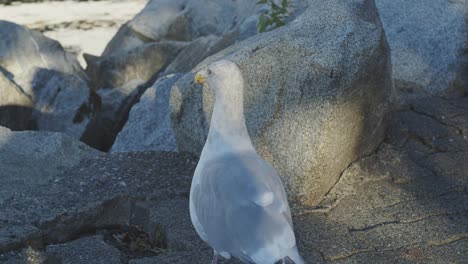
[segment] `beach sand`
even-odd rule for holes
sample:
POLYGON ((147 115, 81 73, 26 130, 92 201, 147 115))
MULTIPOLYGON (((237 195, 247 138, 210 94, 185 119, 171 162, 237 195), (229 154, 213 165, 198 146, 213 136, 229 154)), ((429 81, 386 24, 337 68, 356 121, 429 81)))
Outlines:
POLYGON ((74 1, 33 3, 16 4, 8 6, 0 6, 0 20, 5 20, 20 24, 32 29, 42 32, 47 36, 58 41, 69 51, 76 53, 81 64, 85 67, 86 64, 82 56, 83 53, 88 53, 94 55, 100 55, 107 44, 117 31, 122 24, 129 20, 141 10, 148 0, 107 0, 103 1, 78 2, 74 1))

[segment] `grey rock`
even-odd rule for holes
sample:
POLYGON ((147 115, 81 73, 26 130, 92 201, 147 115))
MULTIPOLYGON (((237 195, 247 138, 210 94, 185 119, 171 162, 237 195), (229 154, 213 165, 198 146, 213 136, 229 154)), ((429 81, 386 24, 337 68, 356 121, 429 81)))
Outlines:
POLYGON ((132 108, 127 122, 117 137, 113 146, 110 152, 117 152, 140 151, 150 150, 169 151, 176 151, 177 148, 170 120, 169 103, 169 97, 172 86, 182 75, 177 74, 161 78, 141 96, 140 101, 132 108))
POLYGON ((466 28, 467 2, 463 0, 448 1, 444 0, 412 1, 399 0, 395 1, 376 0, 376 2, 391 50, 394 76, 396 85, 404 91, 414 92, 419 89, 434 94, 438 94, 448 90, 467 87, 468 83, 461 79, 466 76, 467 54, 463 51, 466 40, 466 28))
POLYGON ((145 43, 166 40, 189 41, 204 36, 213 35, 220 36, 239 25, 248 15, 253 13, 257 10, 255 2, 247 0, 236 1, 226 0, 219 1, 205 0, 198 0, 194 1, 188 0, 153 0, 148 3, 146 7, 130 21, 121 28, 108 45, 104 51, 103 56, 107 56, 123 50, 129 50, 145 43))
MULTIPOLYGON (((119 52, 123 51, 127 51, 144 44, 152 41, 152 40, 140 35, 129 27, 127 22, 121 26, 114 37, 110 40, 105 49, 101 55, 103 57, 112 55, 119 52)), ((88 54, 84 54, 84 58, 87 64, 88 65, 93 64, 95 60, 100 57, 88 54)))
MULTIPOLYGON (((0 201, 0 254, 10 251, 17 250, 31 244, 39 245, 65 243, 74 239, 91 230, 96 230, 113 226, 119 226, 143 223, 143 228, 150 229, 158 221, 156 217, 162 222, 167 223, 172 222, 177 223, 180 216, 188 217, 188 196, 190 185, 190 180, 197 161, 189 155, 181 155, 173 153, 164 153, 148 152, 146 153, 132 153, 99 155, 82 161, 71 168, 62 168, 60 174, 53 174, 40 184, 29 188, 25 186, 6 199, 0 201), (167 207, 175 203, 166 202, 174 199, 183 199, 184 213, 167 214, 173 211, 167 207), (151 208, 159 211, 149 212, 151 208), (151 220, 150 215, 156 216, 151 220)), ((25 167, 23 173, 34 173, 36 167, 25 167)), ((186 229, 190 234, 194 234, 194 229, 186 229)), ((184 222, 191 223, 187 217, 184 222)), ((178 245, 184 242, 173 242, 178 245)), ((170 246, 172 241, 167 241, 170 246)))
POLYGON ((53 262, 52 259, 48 259, 46 255, 42 251, 31 248, 33 247, 29 247, 17 252, 10 252, 4 255, 0 255, 0 263, 5 264, 57 264, 57 262, 53 262))
POLYGON ((9 128, 15 130, 25 130, 29 128, 30 124, 31 116, 33 108, 33 102, 29 96, 25 94, 21 87, 17 85, 0 72, 0 126, 5 126, 9 128))
POLYGON ((9 22, 0 20, 0 66, 4 68, 15 82, 23 88, 25 93, 34 96, 32 85, 37 69, 45 69, 54 70, 68 74, 74 74, 85 79, 86 77, 76 58, 65 52, 61 45, 56 41, 48 38, 37 32, 29 30, 19 25, 9 22))
POLYGON ((144 85, 144 81, 140 80, 133 80, 121 86, 110 89, 100 89, 95 92, 100 96, 101 100, 101 104, 100 111, 103 117, 115 123, 122 119, 120 110, 124 107, 131 107, 127 105, 134 99, 133 97, 137 96, 139 88, 144 85))
POLYGON ((151 233, 155 230, 162 227, 164 232, 167 243, 167 248, 171 251, 185 251, 208 250, 210 249, 207 244, 203 242, 195 231, 191 222, 188 208, 189 202, 186 197, 174 197, 170 199, 161 199, 153 201, 148 201, 140 202, 135 205, 135 214, 132 223, 144 227, 147 233, 151 233), (166 218, 160 216, 171 216, 166 218))
POLYGON ((34 109, 32 117, 37 125, 35 128, 46 131, 64 132, 78 138, 86 125, 88 121, 86 113, 80 112, 88 103, 89 95, 89 89, 86 82, 87 77, 75 57, 67 53, 57 41, 48 38, 37 32, 29 30, 21 26, 5 21, 0 21, 0 67, 7 78, 11 80, 18 89, 32 100, 34 109))
POLYGON ((208 56, 213 54, 220 50, 212 50, 218 42, 219 42, 220 38, 212 35, 205 37, 201 37, 193 41, 180 52, 177 56, 168 66, 164 71, 165 75, 173 73, 187 72, 191 70, 199 63, 208 56))
POLYGON ((154 0, 148 2, 144 9, 130 21, 122 26, 106 47, 102 56, 108 56, 124 50, 130 50, 148 42, 154 42, 163 40, 186 41, 191 39, 187 20, 185 14, 186 0, 154 0))
POLYGON ((183 49, 187 44, 183 42, 171 41, 155 42, 142 45, 134 49, 119 52, 109 56, 101 57, 90 64, 87 68, 87 72, 91 79, 93 89, 112 88, 122 86, 131 81, 139 80, 145 82, 157 76, 158 73, 174 59, 181 49, 183 49))
MULTIPOLYGON (((213 255, 212 249, 207 249, 203 250, 179 251, 165 253, 155 257, 149 257, 140 259, 130 260, 128 264, 150 264, 154 263, 169 264, 175 264, 173 263, 181 264, 204 263, 211 263, 213 255)), ((225 264, 240 264, 243 263, 233 258, 226 260, 221 257, 218 263, 225 264)))
POLYGON ((151 264, 155 263, 166 264, 171 264, 175 263, 180 264, 203 263, 210 263, 213 257, 209 255, 213 252, 210 250, 206 250, 204 251, 195 251, 167 253, 154 257, 139 259, 130 261, 129 264, 151 264))
POLYGON ((427 116, 421 115, 412 111, 405 111, 397 114, 398 118, 399 124, 404 127, 407 132, 412 135, 418 135, 423 141, 430 142, 436 139, 443 138, 452 135, 457 132, 452 128, 445 126, 432 118, 427 116))
POLYGON ((333 263, 341 264, 346 263, 346 264, 359 263, 374 263, 376 262, 384 264, 399 264, 422 263, 463 263, 459 261, 468 253, 466 249, 468 246, 467 240, 463 240, 452 243, 454 244, 443 245, 438 247, 424 246, 420 246, 413 248, 396 249, 395 251, 389 252, 374 252, 370 251, 361 254, 357 254, 343 260, 339 260, 333 263))
POLYGON ((212 35, 207 36, 198 38, 185 47, 177 56, 167 67, 162 75, 172 74, 171 73, 189 72, 190 71, 207 57, 216 53, 228 47, 233 44, 237 41, 241 34, 240 29, 234 29, 234 30, 227 32, 220 37, 212 35))
POLYGON ((191 22, 191 30, 192 38, 194 39, 201 36, 206 36, 211 34, 219 36, 223 35, 226 32, 235 28, 236 26, 244 21, 246 17, 256 12, 257 8, 255 1, 243 0, 237 1, 223 0, 219 1, 203 0, 197 1, 187 1, 188 16, 191 22))
POLYGON ((89 121, 90 114, 89 109, 87 112, 90 93, 87 83, 81 78, 75 75, 66 74, 51 70, 38 70, 33 81, 33 85, 35 108, 36 111, 32 115, 37 125, 37 129, 41 131, 46 131, 63 132, 76 138, 80 137, 89 121))
MULTIPOLYGON (((377 11, 372 1, 363 1, 344 2, 335 1, 311 1, 308 8, 293 21, 281 28, 249 38, 226 49, 202 62, 197 69, 223 58, 230 59, 240 66, 244 79, 244 104, 248 130, 258 152, 278 170, 293 201, 309 205, 317 204, 336 182, 342 172, 350 163, 374 150, 383 139, 385 128, 385 115, 390 109, 393 92, 389 54, 383 30, 379 21, 377 11)), ((179 151, 187 151, 199 155, 207 135, 214 99, 213 93, 208 89, 194 86, 192 73, 188 73, 177 82, 172 90, 170 103, 172 123, 179 151)))
POLYGON ((142 45, 130 50, 125 50, 106 57, 97 58, 88 65, 87 72, 92 80, 91 85, 97 92, 100 99, 100 103, 95 115, 87 127, 81 138, 86 143, 98 149, 106 151, 109 150, 117 135, 124 125, 127 120, 130 110, 147 88, 149 88, 161 73, 161 72, 177 55, 188 43, 184 42, 168 41, 162 42, 154 42, 142 45))
POLYGON ((48 258, 60 263, 73 264, 118 264, 122 263, 120 257, 120 251, 114 247, 108 244, 104 241, 102 236, 92 236, 90 237, 86 237, 63 244, 53 245, 47 246, 46 252, 48 258))
POLYGON ((48 181, 65 168, 69 168, 79 163, 82 159, 91 157, 97 154, 98 152, 88 147, 70 136, 60 133, 27 131, 21 132, 14 132, 4 127, 0 127, 0 168, 0 185, 4 187, 0 191, 0 203, 13 194, 48 181))

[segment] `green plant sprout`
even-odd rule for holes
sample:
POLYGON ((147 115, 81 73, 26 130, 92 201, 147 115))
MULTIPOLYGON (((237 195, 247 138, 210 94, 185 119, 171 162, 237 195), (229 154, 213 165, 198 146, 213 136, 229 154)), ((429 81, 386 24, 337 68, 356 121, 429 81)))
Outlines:
POLYGON ((259 16, 257 24, 257 30, 260 32, 264 32, 269 29, 280 27, 285 25, 285 19, 288 13, 287 9, 289 5, 289 0, 282 0, 280 5, 275 2, 275 0, 259 0, 256 5, 268 5, 270 8, 262 12, 259 16))

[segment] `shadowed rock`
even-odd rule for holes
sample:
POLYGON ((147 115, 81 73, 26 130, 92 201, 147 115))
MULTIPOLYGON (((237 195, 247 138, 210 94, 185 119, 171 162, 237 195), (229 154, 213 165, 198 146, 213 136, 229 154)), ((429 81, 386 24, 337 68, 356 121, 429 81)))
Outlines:
POLYGON ((169 106, 169 97, 172 86, 182 75, 176 74, 159 79, 151 88, 147 89, 138 102, 132 109, 130 113, 129 118, 124 127, 119 133, 113 146, 110 152, 118 152, 141 151, 149 150, 158 151, 176 151, 177 149, 170 121, 169 106))
POLYGON ((391 51, 395 83, 400 90, 411 94, 425 91, 435 95, 452 90, 457 90, 459 94, 468 91, 467 73, 468 61, 466 29, 467 25, 467 2, 463 0, 455 0, 451 1, 441 0, 413 1, 397 0, 393 1, 381 0, 376 1, 391 51))

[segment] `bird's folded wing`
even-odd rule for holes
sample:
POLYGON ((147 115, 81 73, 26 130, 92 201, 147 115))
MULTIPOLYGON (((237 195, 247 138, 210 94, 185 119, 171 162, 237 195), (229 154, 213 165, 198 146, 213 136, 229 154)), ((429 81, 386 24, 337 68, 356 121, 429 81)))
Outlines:
POLYGON ((216 248, 221 248, 240 258, 248 258, 262 250, 267 253, 293 247, 295 243, 286 196, 282 185, 276 172, 264 161, 254 154, 250 155, 228 155, 208 163, 202 168, 200 185, 194 191, 194 205, 199 221, 206 233, 210 244, 216 248))

